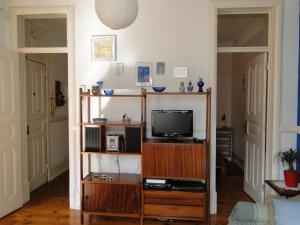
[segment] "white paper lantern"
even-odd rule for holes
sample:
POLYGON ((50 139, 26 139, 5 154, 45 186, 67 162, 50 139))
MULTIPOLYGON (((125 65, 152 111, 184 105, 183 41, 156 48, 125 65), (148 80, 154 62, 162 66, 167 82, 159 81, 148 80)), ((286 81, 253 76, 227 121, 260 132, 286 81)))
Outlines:
POLYGON ((117 30, 125 28, 131 25, 135 20, 137 16, 138 12, 138 0, 95 0, 95 7, 97 15, 101 22, 110 28, 114 30, 117 30))

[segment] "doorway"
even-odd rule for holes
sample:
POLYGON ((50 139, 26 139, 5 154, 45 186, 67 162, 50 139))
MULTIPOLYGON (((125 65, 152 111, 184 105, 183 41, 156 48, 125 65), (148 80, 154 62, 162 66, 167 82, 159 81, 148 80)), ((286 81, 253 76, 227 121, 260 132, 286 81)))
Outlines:
POLYGON ((240 175, 244 182, 244 189, 248 195, 252 197, 255 201, 263 201, 264 196, 258 191, 256 191, 256 187, 262 185, 261 181, 264 181, 264 165, 262 161, 265 157, 264 155, 265 143, 266 108, 267 102, 266 96, 267 80, 267 73, 265 65, 267 64, 267 53, 218 53, 218 76, 217 119, 217 135, 216 139, 217 143, 217 163, 223 160, 226 167, 226 173, 222 175, 235 176, 240 175))
POLYGON ((46 17, 39 15, 42 17, 28 16, 18 16, 18 29, 20 33, 18 37, 18 47, 25 48, 28 53, 20 53, 21 65, 20 71, 23 76, 25 98, 23 98, 26 110, 25 111, 24 123, 26 128, 27 169, 28 181, 30 193, 49 181, 66 172, 69 167, 69 152, 68 142, 69 138, 68 125, 68 53, 47 53, 47 49, 61 47, 67 45, 67 21, 65 17, 60 16, 56 18, 50 16, 46 17), (38 48, 40 53, 34 53, 38 48))
POLYGON ((264 190, 263 186, 265 178, 265 169, 266 131, 267 123, 266 115, 267 105, 268 59, 270 55, 269 40, 269 35, 270 31, 269 26, 270 22, 268 13, 254 13, 249 12, 245 13, 240 13, 229 11, 224 12, 220 11, 218 15, 218 26, 217 41, 218 45, 217 64, 217 81, 216 142, 217 170, 224 171, 224 166, 229 173, 235 165, 243 170, 243 189, 255 202, 264 202, 264 190))

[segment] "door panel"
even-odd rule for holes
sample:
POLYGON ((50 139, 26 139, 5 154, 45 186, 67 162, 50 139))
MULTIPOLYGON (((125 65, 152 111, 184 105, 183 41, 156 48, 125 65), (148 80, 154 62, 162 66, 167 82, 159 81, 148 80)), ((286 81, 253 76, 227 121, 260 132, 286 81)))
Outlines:
POLYGON ((20 97, 20 83, 18 74, 13 68, 18 68, 17 55, 10 51, 0 49, 0 218, 6 215, 22 206, 22 192, 21 147, 21 128, 20 97))
POLYGON ((245 116, 247 124, 245 139, 245 167, 244 188, 248 195, 253 198, 257 202, 263 202, 264 198, 264 193, 263 186, 264 180, 265 146, 265 120, 266 98, 266 83, 267 73, 266 69, 267 57, 267 53, 263 53, 248 62, 246 97, 246 114, 245 116))
POLYGON ((27 137, 28 159, 28 170, 30 186, 30 191, 34 190, 43 184, 47 182, 47 145, 46 120, 47 116, 46 111, 46 78, 45 65, 44 65, 26 60, 26 76, 27 92, 27 121, 28 129, 29 133, 27 137))

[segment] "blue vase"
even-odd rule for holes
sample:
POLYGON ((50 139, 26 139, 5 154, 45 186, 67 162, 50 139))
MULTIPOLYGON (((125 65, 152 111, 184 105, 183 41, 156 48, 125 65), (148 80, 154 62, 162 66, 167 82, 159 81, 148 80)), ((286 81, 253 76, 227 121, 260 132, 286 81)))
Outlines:
POLYGON ((202 77, 197 83, 197 84, 199 88, 198 92, 203 92, 203 89, 204 83, 202 79, 202 77))

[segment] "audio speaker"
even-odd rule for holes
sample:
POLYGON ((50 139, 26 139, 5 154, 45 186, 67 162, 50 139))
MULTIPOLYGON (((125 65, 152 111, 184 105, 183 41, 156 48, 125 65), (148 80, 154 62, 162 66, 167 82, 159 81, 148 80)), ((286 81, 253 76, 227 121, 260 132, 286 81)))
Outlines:
POLYGON ((100 127, 86 127, 85 130, 85 151, 88 152, 100 152, 101 150, 101 131, 100 127))
POLYGON ((140 153, 141 151, 141 128, 131 127, 126 127, 125 131, 125 135, 126 141, 125 140, 126 145, 125 152, 132 153, 140 153))

